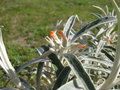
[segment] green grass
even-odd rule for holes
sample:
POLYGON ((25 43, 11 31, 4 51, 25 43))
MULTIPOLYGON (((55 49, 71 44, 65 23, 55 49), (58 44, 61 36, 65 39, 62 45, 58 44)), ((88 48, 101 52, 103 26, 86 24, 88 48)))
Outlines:
MULTIPOLYGON (((0 3, 0 25, 3 25, 4 27, 3 31, 3 36, 4 40, 8 53, 9 57, 12 62, 16 64, 23 63, 28 60, 38 57, 38 53, 34 50, 41 45, 46 43, 44 39, 45 36, 48 35, 50 30, 53 30, 55 24, 57 20, 63 20, 65 23, 69 16, 76 14, 79 16, 80 20, 80 21, 84 21, 88 22, 95 19, 90 13, 95 12, 97 12, 97 10, 91 6, 93 5, 97 5, 102 7, 106 7, 104 6, 107 5, 110 7, 111 10, 111 4, 109 0, 1 0, 0 3)), ((119 0, 116 0, 119 4, 120 2, 119 0)))

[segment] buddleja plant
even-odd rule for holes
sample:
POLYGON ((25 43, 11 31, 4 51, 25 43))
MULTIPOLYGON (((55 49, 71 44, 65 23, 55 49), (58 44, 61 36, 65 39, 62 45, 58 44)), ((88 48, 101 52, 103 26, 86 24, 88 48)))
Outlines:
MULTIPOLYGON (((77 16, 71 16, 68 20, 64 27, 63 31, 52 31, 50 32, 51 38, 47 37, 46 39, 48 42, 50 46, 50 48, 54 49, 54 54, 55 52, 60 60, 62 60, 61 59, 67 62, 68 66, 70 66, 70 67, 74 73, 75 76, 80 79, 79 81, 80 85, 82 85, 81 89, 83 88, 93 90, 96 88, 98 88, 96 89, 103 88, 100 90, 105 90, 109 88, 110 90, 110 87, 105 86, 104 88, 104 84, 109 78, 106 80, 107 77, 111 75, 111 69, 114 65, 115 59, 113 58, 117 57, 116 54, 117 53, 115 48, 116 46, 118 36, 116 33, 115 28, 117 21, 116 14, 115 16, 114 10, 111 12, 109 12, 107 5, 106 7, 106 11, 105 11, 101 8, 97 6, 93 6, 95 7, 102 11, 104 15, 98 14, 93 14, 99 18, 99 19, 96 20, 88 24, 77 32, 73 29, 73 25, 77 16), (79 67, 76 66, 80 64, 81 61, 82 64, 84 68, 83 69, 79 67), (56 34, 57 32, 59 33, 62 39, 59 39, 58 35, 56 34), (96 34, 95 31, 91 31, 93 29, 95 30, 99 30, 96 34), (77 63, 77 60, 80 61, 80 62, 77 63), (79 72, 85 73, 83 74, 77 72, 79 72), (71 54, 66 54, 66 53, 70 53, 71 54), (82 82, 84 83, 80 83, 80 81, 82 82), (66 57, 67 59, 63 58, 66 57), (85 44, 81 44, 81 43, 83 43, 85 44), (76 59, 76 64, 75 62, 76 59), (94 81, 94 86, 93 84, 94 81), (103 87, 100 86, 102 86, 103 84, 103 87), (86 72, 87 70, 87 74, 86 72), (86 73, 86 77, 85 75, 86 73), (86 79, 87 77, 87 81, 86 79)), ((110 85, 112 89, 119 88, 120 88, 119 85, 119 69, 117 72, 118 74, 114 77, 118 77, 117 83, 118 85, 114 87, 110 85)), ((73 82, 69 83, 71 84, 65 84, 68 85, 71 89, 70 85, 72 85, 73 82)), ((60 62, 65 66, 66 63, 65 63, 62 61, 60 62)), ((58 82, 56 80, 57 86, 60 82, 61 81, 58 82)), ((65 85, 63 85, 61 89, 63 90, 65 85)), ((69 81, 69 77, 66 78, 68 78, 67 80, 69 81)), ((69 88, 66 86, 67 90, 69 88)), ((61 73, 61 77, 62 79, 62 75, 61 73)), ((71 75, 71 71, 70 74, 68 75, 71 75)))
POLYGON ((23 90, 49 90, 47 89, 56 90, 68 90, 66 89, 75 90, 107 90, 111 89, 116 90, 120 89, 120 56, 119 58, 120 49, 119 51, 120 45, 120 14, 120 10, 114 0, 111 0, 112 3, 114 7, 115 11, 110 12, 107 6, 105 10, 100 7, 96 6, 93 6, 96 8, 100 10, 104 14, 93 13, 94 15, 98 17, 98 19, 94 21, 89 23, 83 27, 78 31, 75 30, 73 26, 74 26, 76 20, 79 20, 77 15, 74 15, 70 17, 64 26, 63 30, 58 30, 58 28, 62 21, 57 22, 56 26, 54 31, 50 31, 50 36, 45 38, 48 43, 48 45, 44 45, 39 48, 37 48, 38 53, 40 54, 40 58, 24 63, 26 64, 21 65, 15 70, 8 58, 2 39, 2 35, 0 31, 0 45, 1 51, 0 49, 1 54, 0 55, 1 59, 0 64, 3 69, 15 86, 15 88, 23 90), (34 73, 36 76, 36 85, 35 87, 29 84, 26 80, 21 77, 18 77, 17 73, 18 74, 24 70, 24 69, 30 65, 38 62, 38 66, 34 68, 36 68, 36 72, 34 73), (116 32, 116 25, 118 25, 118 29, 116 32))

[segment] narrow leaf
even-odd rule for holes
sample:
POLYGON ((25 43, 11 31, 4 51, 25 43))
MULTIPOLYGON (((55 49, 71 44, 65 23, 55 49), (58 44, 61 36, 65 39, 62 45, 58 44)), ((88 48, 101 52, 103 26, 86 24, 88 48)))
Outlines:
POLYGON ((86 68, 84 69, 93 69, 93 70, 105 72, 110 74, 111 72, 111 70, 110 69, 106 69, 98 66, 90 65, 82 65, 86 68))
POLYGON ((40 84, 41 86, 40 81, 42 74, 41 76, 44 64, 44 62, 40 62, 38 65, 37 69, 36 80, 36 87, 37 85, 36 89, 39 90, 40 90, 40 84))
POLYGON ((86 72, 85 69, 84 69, 82 64, 80 63, 82 62, 79 62, 78 58, 75 56, 71 54, 67 54, 63 55, 67 58, 67 61, 70 67, 78 79, 82 82, 83 82, 83 84, 86 90, 95 90, 95 88, 92 82, 92 81, 89 76, 86 72))
POLYGON ((83 56, 79 58, 82 60, 88 61, 97 62, 103 64, 107 66, 113 67, 111 66, 113 66, 113 62, 109 60, 106 60, 99 58, 87 56, 83 56))
POLYGON ((105 54, 113 63, 114 61, 114 57, 112 56, 106 51, 102 49, 101 52, 105 54))
POLYGON ((68 39, 68 37, 69 35, 74 23, 75 23, 75 21, 77 17, 77 15, 73 16, 72 16, 68 19, 67 23, 66 23, 64 28, 63 31, 65 34, 68 39))
POLYGON ((97 13, 90 13, 93 15, 99 18, 102 18, 103 16, 101 14, 97 13))
MULTIPOLYGON (((56 57, 58 56, 53 53, 52 52, 49 56, 48 54, 48 58, 52 61, 52 65, 53 63, 57 68, 58 70, 56 71, 57 77, 63 68, 63 66, 60 61, 58 57, 56 57)), ((49 47, 44 45, 45 46, 40 47, 43 49, 37 49, 39 50, 43 50, 38 52, 41 52, 41 54, 47 52, 49 49, 49 47)))
POLYGON ((103 47, 111 50, 115 52, 116 50, 114 47, 110 46, 105 46, 103 47))
POLYGON ((35 90, 27 81, 20 77, 20 80, 22 83, 26 88, 26 90, 35 90))
POLYGON ((61 86, 67 82, 68 77, 71 70, 70 67, 64 67, 63 69, 58 76, 57 80, 56 81, 52 90, 56 90, 61 86))
POLYGON ((17 72, 18 73, 22 71, 22 69, 23 69, 31 64, 33 64, 41 62, 48 61, 48 59, 36 59, 29 61, 22 65, 16 70, 17 72))
POLYGON ((57 77, 58 76, 63 68, 64 68, 62 64, 58 58, 57 55, 56 55, 53 53, 49 55, 48 58, 51 59, 53 65, 54 64, 57 68, 58 70, 56 72, 57 77))
POLYGON ((105 10, 101 8, 101 7, 93 5, 93 7, 97 8, 98 9, 103 12, 105 16, 107 15, 105 11, 103 11, 105 10))
POLYGON ((77 32, 73 37, 71 41, 72 42, 76 40, 84 33, 98 26, 106 23, 115 22, 117 21, 115 17, 103 17, 105 18, 101 18, 94 21, 88 24, 84 27, 81 29, 79 29, 81 30, 77 32))

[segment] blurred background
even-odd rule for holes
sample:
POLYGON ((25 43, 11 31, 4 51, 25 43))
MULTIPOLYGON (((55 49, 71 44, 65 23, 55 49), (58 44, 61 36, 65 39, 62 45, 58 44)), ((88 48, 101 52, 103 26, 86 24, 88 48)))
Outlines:
MULTIPOLYGON (((12 63, 15 65, 21 64, 28 60, 31 60, 40 56, 38 54, 35 49, 36 48, 37 48, 44 44, 46 44, 46 42, 44 38, 47 34, 49 37, 49 32, 54 29, 55 23, 56 25, 57 20, 63 20, 63 23, 65 23, 69 16, 77 14, 79 16, 80 22, 86 23, 95 20, 96 17, 91 14, 92 12, 101 13, 95 8, 91 6, 94 5, 95 5, 105 8, 106 5, 108 5, 109 9, 112 10, 112 8, 111 4, 109 0, 0 0, 0 25, 2 25, 5 27, 2 29, 4 42, 6 46, 9 57, 12 63)), ((78 29, 79 30, 81 25, 79 24, 81 23, 77 23, 78 29)), ((116 0, 119 6, 120 4, 120 0, 116 0)))

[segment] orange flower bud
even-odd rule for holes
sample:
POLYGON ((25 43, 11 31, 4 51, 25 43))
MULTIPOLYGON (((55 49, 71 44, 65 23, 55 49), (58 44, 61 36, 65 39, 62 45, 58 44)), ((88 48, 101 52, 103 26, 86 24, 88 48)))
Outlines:
POLYGON ((66 40, 66 36, 64 34, 62 30, 59 30, 58 32, 61 36, 63 39, 64 40, 66 40))
POLYGON ((54 31, 50 31, 50 35, 54 41, 55 40, 57 39, 56 36, 56 35, 54 31))
POLYGON ((81 48, 82 49, 87 48, 87 45, 83 44, 84 45, 79 44, 77 47, 77 48, 81 48))

